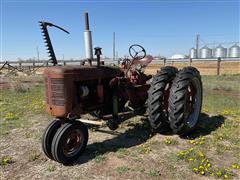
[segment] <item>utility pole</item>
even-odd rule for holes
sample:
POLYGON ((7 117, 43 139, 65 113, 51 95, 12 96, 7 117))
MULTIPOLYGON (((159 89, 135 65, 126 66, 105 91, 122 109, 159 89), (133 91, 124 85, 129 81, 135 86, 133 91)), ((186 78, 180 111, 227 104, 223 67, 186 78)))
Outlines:
POLYGON ((196 57, 198 60, 199 56, 199 41, 200 35, 198 33, 196 36, 196 57))
POLYGON ((39 50, 37 45, 36 49, 37 55, 37 59, 39 62, 39 50))
POLYGON ((113 32, 113 61, 115 61, 115 32, 113 32))

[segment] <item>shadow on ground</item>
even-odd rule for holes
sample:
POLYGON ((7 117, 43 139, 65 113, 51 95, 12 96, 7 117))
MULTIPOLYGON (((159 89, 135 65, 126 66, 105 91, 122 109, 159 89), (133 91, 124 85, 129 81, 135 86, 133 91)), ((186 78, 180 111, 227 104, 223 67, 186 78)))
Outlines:
POLYGON ((193 139, 198 138, 198 137, 207 135, 219 128, 224 123, 225 119, 225 117, 221 115, 211 116, 205 113, 201 113, 200 116, 199 123, 197 127, 196 128, 193 133, 192 133, 187 136, 181 136, 181 138, 193 139))
MULTIPOLYGON (((131 124, 132 128, 128 129, 125 133, 110 132, 110 134, 114 135, 118 135, 117 136, 111 139, 105 140, 106 141, 97 142, 88 145, 84 154, 78 159, 76 163, 78 164, 82 164, 87 162, 95 158, 96 156, 103 155, 110 152, 115 152, 122 148, 129 148, 135 146, 136 146, 145 142, 151 137, 155 134, 150 127, 149 123, 146 119, 142 119, 142 123, 135 124, 131 124)), ((186 139, 194 139, 199 137, 200 136, 204 136, 209 134, 219 128, 224 123, 225 119, 225 117, 220 115, 214 116, 209 116, 208 114, 202 113, 201 112, 200 119, 198 126, 194 131, 194 132, 190 134, 187 136, 181 136, 181 138, 186 139)), ((168 135, 172 135, 174 134, 170 132, 168 133, 162 133, 160 134, 168 135)), ((104 132, 106 132, 104 130, 100 130, 98 131, 104 132)), ((108 134, 109 132, 110 131, 106 131, 108 134)))
POLYGON ((97 142, 88 145, 84 154, 78 159, 76 163, 78 164, 82 164, 87 162, 93 159, 97 156, 102 155, 109 152, 115 152, 119 150, 121 148, 129 148, 143 143, 147 141, 154 133, 151 129, 148 122, 146 120, 142 120, 142 122, 137 124, 130 124, 131 128, 127 130, 123 133, 118 135, 117 134, 113 134, 118 136, 111 139, 105 140, 106 141, 97 142))

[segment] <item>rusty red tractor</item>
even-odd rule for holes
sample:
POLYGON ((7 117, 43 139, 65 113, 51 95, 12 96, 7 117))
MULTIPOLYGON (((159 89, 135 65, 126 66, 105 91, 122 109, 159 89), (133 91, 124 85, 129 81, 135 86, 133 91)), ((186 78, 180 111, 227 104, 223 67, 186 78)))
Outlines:
POLYGON ((180 70, 170 66, 162 67, 153 77, 149 75, 144 74, 144 67, 152 60, 152 56, 146 56, 146 51, 141 45, 133 45, 129 47, 129 52, 132 59, 124 59, 120 66, 113 66, 101 65, 100 60, 101 48, 95 48, 95 54, 97 57, 97 65, 74 65, 58 66, 57 62, 47 30, 47 26, 54 26, 63 30, 68 33, 67 31, 53 24, 45 22, 40 22, 40 24, 51 60, 55 66, 46 68, 44 73, 46 93, 46 109, 47 113, 57 118, 50 123, 43 134, 42 143, 42 147, 44 152, 49 158, 64 164, 69 164, 76 160, 84 151, 87 145, 88 139, 88 131, 87 127, 81 120, 81 114, 89 113, 95 116, 99 119, 103 119, 108 116, 106 124, 111 130, 115 130, 121 122, 118 115, 130 109, 135 114, 144 114, 147 112, 149 122, 152 128, 159 131, 169 129, 173 132, 179 134, 186 134, 192 132, 197 125, 202 103, 202 84, 199 71, 193 67, 186 67, 180 70))

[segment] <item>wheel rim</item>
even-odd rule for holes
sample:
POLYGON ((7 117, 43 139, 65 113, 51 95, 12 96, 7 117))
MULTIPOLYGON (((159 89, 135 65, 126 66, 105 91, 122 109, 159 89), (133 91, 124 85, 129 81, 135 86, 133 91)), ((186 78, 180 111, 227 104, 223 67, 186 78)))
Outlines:
POLYGON ((64 141, 63 146, 62 145, 64 155, 67 157, 75 156, 81 149, 83 145, 83 136, 82 132, 78 129, 75 129, 71 131, 68 136, 64 141))
POLYGON ((190 83, 187 89, 186 98, 186 104, 184 114, 184 116, 186 120, 186 122, 190 128, 194 127, 196 124, 198 120, 199 115, 201 107, 201 89, 199 80, 196 78, 194 78, 190 83))

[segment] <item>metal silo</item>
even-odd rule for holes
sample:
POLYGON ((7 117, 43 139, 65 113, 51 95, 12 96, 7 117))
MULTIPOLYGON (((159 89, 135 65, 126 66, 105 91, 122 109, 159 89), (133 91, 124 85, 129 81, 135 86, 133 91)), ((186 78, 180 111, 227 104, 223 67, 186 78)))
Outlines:
POLYGON ((217 46, 214 52, 214 57, 218 58, 221 57, 219 58, 223 58, 227 57, 227 48, 222 47, 224 46, 219 45, 218 48, 217 46))
POLYGON ((191 48, 190 51, 190 58, 193 58, 191 59, 196 58, 197 58, 197 50, 195 48, 191 48))
POLYGON ((236 44, 234 45, 233 46, 229 48, 229 57, 240 57, 240 47, 236 44))
POLYGON ((204 47, 200 49, 200 57, 203 58, 212 58, 212 49, 211 49, 206 46, 204 46, 204 47))

